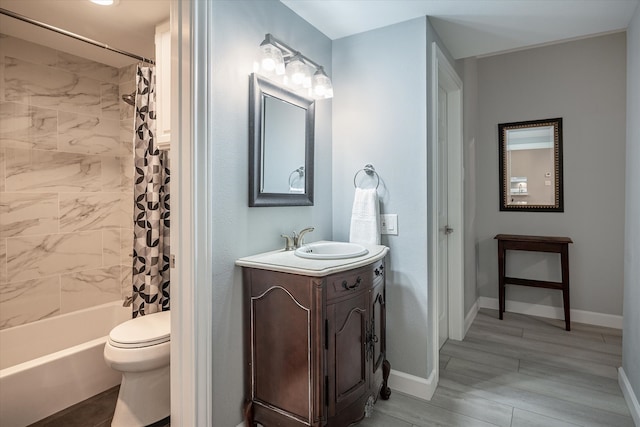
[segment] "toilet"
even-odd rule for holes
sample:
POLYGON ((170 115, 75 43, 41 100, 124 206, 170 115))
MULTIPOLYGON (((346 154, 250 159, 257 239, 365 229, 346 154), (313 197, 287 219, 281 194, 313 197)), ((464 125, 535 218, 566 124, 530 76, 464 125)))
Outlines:
POLYGON ((104 349, 104 358, 107 365, 111 368, 122 373, 122 380, 111 427, 147 426, 170 416, 170 311, 164 311, 131 319, 113 328, 104 349))

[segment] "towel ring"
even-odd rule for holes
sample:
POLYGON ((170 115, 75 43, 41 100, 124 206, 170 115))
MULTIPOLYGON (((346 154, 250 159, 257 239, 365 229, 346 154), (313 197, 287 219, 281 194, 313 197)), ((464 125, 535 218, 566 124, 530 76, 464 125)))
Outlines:
POLYGON ((379 186, 380 180, 379 174, 376 172, 374 167, 370 164, 366 164, 363 169, 358 170, 355 174, 353 179, 354 185, 355 188, 359 188, 358 187, 356 183, 356 179, 359 173, 361 172, 365 172, 368 176, 372 177, 374 174, 377 180, 377 181, 375 189, 377 190, 379 186))
POLYGON ((298 177, 301 178, 304 176, 304 166, 302 166, 290 173, 288 181, 291 188, 292 184, 292 179, 296 173, 300 176, 298 177))

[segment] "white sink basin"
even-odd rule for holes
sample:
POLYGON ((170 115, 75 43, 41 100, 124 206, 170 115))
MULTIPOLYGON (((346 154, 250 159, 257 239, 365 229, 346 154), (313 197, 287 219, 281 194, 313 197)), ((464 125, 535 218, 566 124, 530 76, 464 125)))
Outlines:
POLYGON ((318 242, 303 245, 303 246, 295 250, 295 255, 299 257, 311 259, 340 259, 351 258, 365 255, 370 251, 361 245, 356 243, 338 242, 318 242))

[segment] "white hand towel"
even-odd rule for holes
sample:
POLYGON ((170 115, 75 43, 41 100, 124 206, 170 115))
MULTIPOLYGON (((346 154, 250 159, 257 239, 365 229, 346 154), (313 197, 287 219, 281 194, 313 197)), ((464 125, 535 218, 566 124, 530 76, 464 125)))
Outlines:
POLYGON ((350 242, 357 243, 376 244, 380 244, 380 220, 379 205, 377 189, 366 189, 356 188, 353 205, 350 229, 350 242))

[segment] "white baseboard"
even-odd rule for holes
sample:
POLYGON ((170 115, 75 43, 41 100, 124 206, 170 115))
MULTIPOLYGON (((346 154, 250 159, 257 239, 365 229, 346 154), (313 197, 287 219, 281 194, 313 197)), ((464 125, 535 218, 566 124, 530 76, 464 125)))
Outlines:
POLYGON ((637 396, 636 396, 622 367, 618 368, 618 381, 620 386, 626 402, 628 406, 632 417, 634 421, 636 426, 640 426, 640 404, 637 396))
POLYGON ((388 385, 391 389, 424 400, 430 400, 434 393, 437 386, 435 379, 436 377, 435 369, 427 379, 391 369, 389 377, 388 385))
MULTIPOLYGON (((564 313, 563 308, 544 305, 527 303, 507 300, 505 310, 511 312, 536 316, 557 319, 564 319, 564 313)), ((622 329, 623 321, 622 316, 579 310, 571 309, 570 312, 572 322, 582 323, 601 326, 618 329, 622 329)), ((487 297, 478 297, 478 304, 480 308, 499 309, 499 304, 498 299, 487 297)))
POLYGON ((477 299, 476 301, 471 308, 465 317, 464 326, 464 334, 465 336, 476 317, 479 310, 479 303, 477 299))

